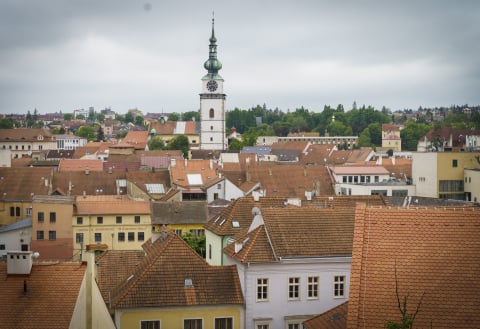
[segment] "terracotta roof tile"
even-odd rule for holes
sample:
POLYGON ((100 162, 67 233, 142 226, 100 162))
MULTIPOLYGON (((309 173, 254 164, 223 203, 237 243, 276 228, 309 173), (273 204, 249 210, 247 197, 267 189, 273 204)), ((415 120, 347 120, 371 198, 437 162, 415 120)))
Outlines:
POLYGON ((35 142, 50 141, 55 140, 55 136, 51 134, 48 130, 41 128, 17 128, 15 129, 0 129, 0 141, 5 142, 35 142), (39 140, 37 136, 42 136, 44 140, 39 140))
POLYGON ((341 304, 313 318, 303 322, 304 329, 345 329, 347 326, 347 321, 348 301, 341 304))
POLYGON ((76 214, 80 215, 83 214, 150 214, 150 204, 146 201, 137 201, 131 200, 127 195, 100 195, 96 196, 77 196, 76 201, 76 214))
POLYGON ((99 159, 61 159, 58 167, 58 171, 62 172, 63 171, 84 171, 88 169, 90 171, 103 171, 103 161, 99 159))
POLYGON ((34 263, 30 275, 7 275, 7 269, 6 262, 0 262, 0 303, 2 307, 0 314, 0 328, 7 328, 68 328, 70 324, 86 269, 86 263, 61 263, 57 264, 47 263, 34 263), (27 285, 27 293, 23 293, 24 280, 27 285))
POLYGON ((217 171, 218 165, 210 160, 185 160, 183 161, 177 161, 175 165, 170 167, 171 176, 172 178, 171 183, 184 188, 198 187, 202 187, 209 183, 209 181, 216 180, 217 178, 217 171), (197 177, 201 177, 201 180, 189 180, 190 175, 196 175, 197 177))
POLYGON ((208 209, 206 201, 173 202, 158 201, 151 203, 152 213, 152 224, 205 224, 208 216, 208 209))
POLYGON ((126 188, 124 187, 117 189, 117 180, 122 179, 126 179, 126 172, 120 172, 106 173, 102 171, 91 171, 88 175, 81 171, 74 171, 72 172, 53 172, 52 191, 62 191, 64 192, 59 194, 69 195, 83 195, 84 191, 88 195, 93 195, 98 194, 97 190, 101 189, 101 193, 107 195, 114 195, 120 192, 120 194, 126 194, 126 188))
POLYGON ((134 147, 135 149, 144 150, 146 148, 149 135, 148 131, 129 131, 125 137, 122 141, 123 142, 134 147))
MULTIPOLYGON (((155 242, 147 241, 146 244, 151 244, 148 248, 144 248, 147 254, 141 262, 111 293, 113 307, 126 308, 183 306, 243 304, 244 302, 237 271, 235 266, 211 266, 182 240, 179 236, 170 231, 164 231, 155 242), (186 280, 191 280, 192 286, 186 285, 186 280)), ((99 266, 99 276, 103 275, 99 266)))
POLYGON ((386 320, 399 321, 401 317, 398 309, 395 291, 395 269, 397 273, 399 299, 408 295, 408 312, 413 313, 422 295, 425 294, 415 321, 415 328, 477 328, 480 321, 480 285, 477 280, 480 270, 480 238, 480 210, 473 208, 376 208, 357 205, 351 273, 348 319, 348 328, 383 328, 386 320))
POLYGON ((0 167, 0 195, 2 199, 11 200, 31 200, 33 195, 43 195, 48 194, 50 181, 51 182, 53 171, 51 168, 22 167, 12 168, 8 168, 0 167))

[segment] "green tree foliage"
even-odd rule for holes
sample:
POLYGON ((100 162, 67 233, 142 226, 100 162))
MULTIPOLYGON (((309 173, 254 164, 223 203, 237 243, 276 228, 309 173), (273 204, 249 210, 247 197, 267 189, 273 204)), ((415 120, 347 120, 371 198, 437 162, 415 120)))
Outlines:
POLYGON ((85 116, 82 114, 80 114, 76 116, 76 119, 81 120, 85 120, 85 116))
POLYGON ((372 145, 373 144, 377 146, 381 146, 382 144, 382 132, 381 123, 372 123, 368 125, 367 129, 369 129, 372 145))
POLYGON ((144 118, 141 116, 136 116, 135 119, 134 124, 137 126, 143 126, 144 124, 144 118))
POLYGON ((352 128, 346 125, 339 121, 335 121, 330 123, 327 127, 330 136, 352 136, 352 128))
POLYGON ((104 132, 101 126, 99 126, 97 132, 96 141, 101 142, 99 141, 104 141, 105 139, 104 132))
POLYGON ((133 123, 134 121, 135 120, 133 115, 132 112, 127 112, 124 117, 124 122, 127 123, 133 123))
POLYGON ((162 138, 158 136, 155 136, 149 141, 148 146, 149 150, 161 150, 165 149, 165 144, 162 138))
POLYGON ((3 118, 1 119, 0 120, 0 129, 10 129, 15 127, 16 125, 18 128, 18 122, 15 121, 11 119, 7 118, 3 118))
POLYGON ((200 115, 198 111, 187 111, 189 112, 184 112, 182 115, 182 120, 185 121, 192 121, 193 119, 196 121, 200 121, 200 115))
POLYGON ((81 137, 87 138, 88 141, 95 141, 96 137, 95 131, 93 127, 89 126, 82 126, 76 131, 75 135, 81 137))
POLYGON ((66 113, 63 115, 63 119, 66 121, 69 121, 73 119, 73 114, 71 113, 66 113))
POLYGON ((402 150, 409 151, 416 151, 417 149, 418 141, 431 129, 430 125, 422 123, 416 123, 413 119, 406 122, 406 127, 400 131, 402 144, 402 150))
POLYGON ((178 150, 182 151, 184 158, 186 159, 188 158, 189 150, 189 142, 188 138, 184 135, 179 135, 170 140, 168 144, 168 149, 173 150, 178 150))
POLYGON ((181 117, 181 114, 177 113, 174 112, 174 113, 169 114, 168 117, 168 121, 180 121, 181 117))
POLYGON ((236 139, 234 139, 230 141, 229 146, 229 150, 238 150, 238 151, 242 150, 243 146, 243 143, 240 141, 236 139))
POLYGON ((206 239, 204 235, 202 236, 193 236, 192 234, 188 233, 183 235, 182 234, 182 239, 194 250, 201 256, 205 259, 206 251, 206 239))
POLYGON ((97 120, 100 122, 104 122, 105 118, 105 115, 102 113, 98 113, 97 116, 97 120))
POLYGON ((358 141, 358 146, 361 147, 370 147, 372 144, 369 128, 365 128, 359 136, 358 141))

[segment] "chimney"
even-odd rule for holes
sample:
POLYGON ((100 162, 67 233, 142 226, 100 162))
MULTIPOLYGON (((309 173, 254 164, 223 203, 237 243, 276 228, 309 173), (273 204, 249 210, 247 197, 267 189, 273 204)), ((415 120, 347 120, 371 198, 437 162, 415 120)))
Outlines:
POLYGON ((30 251, 8 251, 7 254, 7 274, 30 274, 33 262, 32 257, 38 257, 38 253, 33 253, 30 251))
POLYGON ((171 158, 170 160, 170 164, 171 168, 177 167, 176 166, 176 160, 175 158, 171 158))
POLYGON ((89 168, 88 167, 89 166, 85 167, 85 175, 89 175, 89 168))
POLYGON ((108 169, 108 173, 111 174, 112 174, 113 170, 114 169, 110 166, 108 169))
POLYGON ((184 161, 184 167, 186 168, 188 165, 188 161, 186 158, 184 161))
POLYGON ((48 185, 48 178, 45 178, 44 183, 46 188, 47 186, 48 188, 49 183, 48 185))
POLYGON ((209 162, 210 168, 212 171, 213 167, 213 159, 210 159, 209 162))
POLYGON ((305 196, 307 201, 311 201, 312 199, 312 192, 310 191, 305 191, 305 196))
POLYGON ((86 198, 86 191, 83 191, 83 198, 86 198))
POLYGON ((260 197, 260 193, 256 191, 253 191, 252 193, 254 201, 257 202, 258 202, 260 197))

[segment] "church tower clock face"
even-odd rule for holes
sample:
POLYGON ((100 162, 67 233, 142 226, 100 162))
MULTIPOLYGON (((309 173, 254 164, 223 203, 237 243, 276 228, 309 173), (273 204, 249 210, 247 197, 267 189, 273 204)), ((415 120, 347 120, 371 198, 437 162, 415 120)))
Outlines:
POLYGON ((218 83, 215 80, 211 80, 207 82, 207 89, 211 92, 212 92, 216 91, 218 87, 218 83))

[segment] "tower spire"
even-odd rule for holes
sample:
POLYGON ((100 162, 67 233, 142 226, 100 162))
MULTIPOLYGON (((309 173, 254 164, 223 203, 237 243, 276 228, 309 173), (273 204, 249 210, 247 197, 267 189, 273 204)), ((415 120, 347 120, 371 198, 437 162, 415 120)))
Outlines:
POLYGON ((221 78, 218 72, 222 67, 221 62, 217 58, 217 46, 216 44, 217 40, 215 36, 214 25, 214 12, 212 12, 212 29, 211 36, 209 40, 210 41, 209 48, 209 56, 208 60, 204 64, 204 68, 209 72, 204 78, 210 79, 217 78, 221 78))

